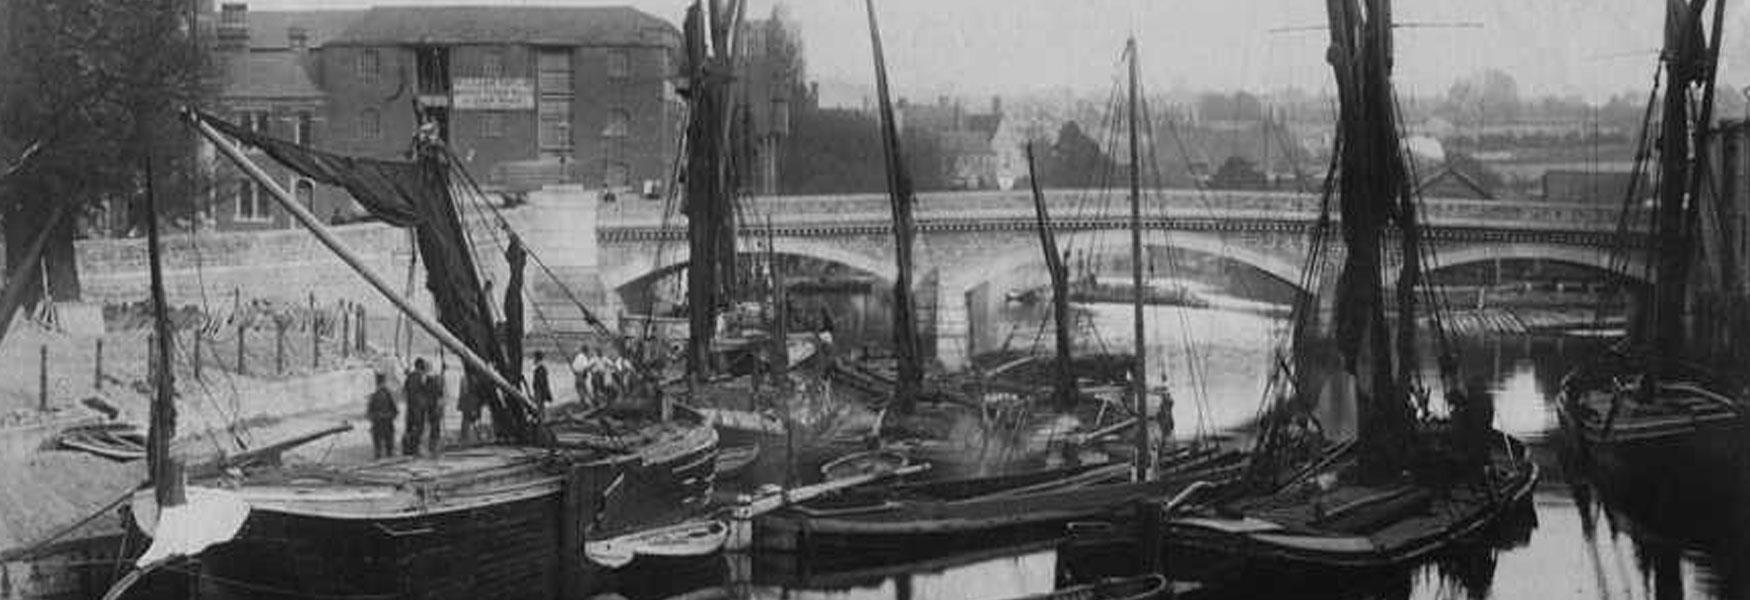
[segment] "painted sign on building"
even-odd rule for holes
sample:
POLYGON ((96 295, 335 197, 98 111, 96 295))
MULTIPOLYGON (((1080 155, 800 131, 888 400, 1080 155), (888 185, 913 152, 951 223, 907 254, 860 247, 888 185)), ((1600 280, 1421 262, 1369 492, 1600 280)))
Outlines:
POLYGON ((532 110, 536 107, 533 80, 526 78, 492 78, 460 77, 453 81, 452 95, 454 108, 460 110, 532 110))

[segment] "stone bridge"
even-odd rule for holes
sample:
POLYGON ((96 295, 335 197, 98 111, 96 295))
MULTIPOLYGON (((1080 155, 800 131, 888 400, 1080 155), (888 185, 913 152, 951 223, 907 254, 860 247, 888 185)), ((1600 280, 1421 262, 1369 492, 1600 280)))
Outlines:
MULTIPOLYGON (((1041 286, 1047 278, 1035 231, 1032 202, 1026 192, 963 192, 920 194, 916 214, 918 281, 935 281, 937 355, 952 368, 967 354, 968 315, 1001 301, 1003 291, 1041 286)), ((1618 208, 1611 205, 1428 198, 1421 213, 1433 248, 1428 265, 1432 270, 1494 260, 1531 259, 1579 265, 1637 279, 1643 272, 1638 240, 1621 240, 1617 230, 1618 208), (1625 258, 1612 259, 1613 250, 1627 242, 1633 246, 1625 258)), ((1303 287, 1301 275, 1320 213, 1320 198, 1312 194, 1170 190, 1148 192, 1144 209, 1145 245, 1221 256, 1328 299, 1330 280, 1303 287)), ((761 197, 749 201, 744 219, 749 249, 770 236, 778 254, 803 256, 838 264, 891 282, 895 271, 887 196, 883 195, 761 197)), ((612 297, 686 266, 685 217, 664 215, 661 202, 624 201, 600 206, 596 230, 600 279, 612 297)), ((1050 191, 1049 206, 1061 249, 1099 255, 1128 256, 1128 201, 1121 192, 1050 191)))

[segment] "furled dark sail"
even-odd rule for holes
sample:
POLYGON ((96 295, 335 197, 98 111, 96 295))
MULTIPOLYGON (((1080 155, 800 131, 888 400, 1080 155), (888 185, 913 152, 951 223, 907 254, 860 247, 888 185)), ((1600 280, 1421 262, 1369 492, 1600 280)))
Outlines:
MULTIPOLYGON (((445 155, 436 147, 420 146, 413 162, 361 158, 328 153, 244 129, 209 114, 199 113, 198 119, 248 146, 258 148, 286 166, 317 182, 344 188, 372 215, 391 225, 414 228, 421 258, 427 269, 426 283, 440 323, 468 348, 504 373, 509 365, 497 340, 478 272, 452 196, 445 155)), ((505 400, 486 377, 468 377, 470 392, 488 404, 498 437, 511 441, 531 441, 533 433, 526 407, 505 400)))
MULTIPOLYGON (((1669 359, 1696 357, 1696 348, 1691 348, 1686 335, 1685 310, 1690 306, 1691 266, 1697 262, 1696 241, 1707 170, 1705 161, 1709 145, 1708 125, 1712 119, 1715 68, 1724 0, 1716 1, 1711 49, 1704 25, 1706 0, 1667 3, 1665 40, 1666 90, 1660 127, 1660 186, 1652 225, 1651 252, 1655 266, 1653 282, 1654 299, 1640 319, 1636 340, 1650 345, 1651 356, 1669 359), (1703 124, 1691 131, 1690 123, 1703 124)), ((1653 376, 1674 377, 1682 360, 1663 360, 1654 364, 1653 376)), ((1655 387, 1646 385, 1647 394, 1655 387)))
POLYGON ((505 355, 505 365, 511 368, 501 372, 506 380, 520 386, 524 380, 522 374, 524 324, 523 299, 524 276, 528 255, 519 237, 513 233, 509 235, 505 255, 509 273, 503 301, 504 318, 502 339, 505 355))
POLYGON ((1055 369, 1057 386, 1054 392, 1055 400, 1059 407, 1068 408, 1074 402, 1075 380, 1071 353, 1073 345, 1070 324, 1068 269, 1059 250, 1039 182, 1034 158, 1033 147, 1030 142, 1025 147, 1029 177, 1036 215, 1036 224, 1047 269, 1051 280, 1053 317, 1056 341, 1055 369))
POLYGON ((899 363, 894 402, 895 410, 901 414, 909 413, 922 386, 921 348, 915 320, 915 301, 912 293, 913 247, 914 228, 913 215, 915 200, 912 181, 901 151, 895 115, 890 95, 882 45, 872 1, 865 1, 873 48, 884 152, 895 240, 897 273, 893 291, 894 301, 894 341, 899 363))
POLYGON ((1340 100, 1337 140, 1338 167, 1336 188, 1347 255, 1338 279, 1334 336, 1346 372, 1353 377, 1359 411, 1358 440, 1364 472, 1383 477, 1402 469, 1415 422, 1407 399, 1416 362, 1414 289, 1419 279, 1419 229, 1399 136, 1396 107, 1391 86, 1392 27, 1389 0, 1327 0, 1332 45, 1328 57, 1334 71, 1340 100), (1393 340, 1382 279, 1387 230, 1394 227, 1402 238, 1402 272, 1399 277, 1397 344, 1393 340))
POLYGON ((684 208, 689 224, 688 302, 689 310, 689 341, 687 357, 690 372, 695 377, 705 377, 718 313, 732 295, 736 249, 730 176, 725 154, 729 121, 731 54, 727 47, 729 14, 715 2, 708 16, 700 3, 690 6, 683 27, 689 78, 687 93, 691 113, 686 132, 687 157, 684 208))

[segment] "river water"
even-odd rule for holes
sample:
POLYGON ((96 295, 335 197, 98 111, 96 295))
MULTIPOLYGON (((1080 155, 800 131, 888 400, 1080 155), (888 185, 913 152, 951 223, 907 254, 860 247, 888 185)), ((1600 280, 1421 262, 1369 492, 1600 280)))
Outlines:
MULTIPOLYGON (((1654 481, 1596 481, 1582 469, 1568 467, 1553 397, 1561 375, 1602 347, 1604 339, 1543 335, 1469 339, 1458 342, 1463 371, 1488 381, 1496 393, 1497 427, 1530 443, 1542 472, 1531 512, 1457 550, 1410 570, 1352 582, 1336 590, 1285 590, 1268 587, 1239 594, 1206 593, 1200 597, 1440 599, 1750 598, 1750 464, 1708 473, 1677 463, 1654 481)), ((1025 548, 907 565, 844 568, 809 565, 805 557, 785 558, 781 567, 765 569, 768 559, 740 557, 707 569, 690 581, 664 573, 660 584, 624 582, 620 594, 633 598, 663 598, 694 590, 691 597, 863 600, 995 600, 1046 591, 1071 579, 1070 559, 1049 548, 1025 548)), ((1148 308, 1152 381, 1164 376, 1176 399, 1175 416, 1182 436, 1244 425, 1257 413, 1273 347, 1284 326, 1283 320, 1254 314, 1160 307, 1148 308)), ((974 344, 983 349, 1050 344, 1039 307, 1008 307, 974 330, 987 332, 974 344)), ((1121 306, 1078 306, 1085 345, 1122 349, 1130 346, 1130 308, 1121 306)))

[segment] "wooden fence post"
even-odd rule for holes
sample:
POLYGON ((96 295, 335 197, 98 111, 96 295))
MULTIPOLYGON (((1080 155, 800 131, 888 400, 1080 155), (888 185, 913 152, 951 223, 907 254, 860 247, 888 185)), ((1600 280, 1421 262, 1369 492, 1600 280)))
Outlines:
POLYGON ((103 387, 104 372, 103 367, 103 347, 104 341, 101 337, 96 339, 95 343, 94 362, 94 388, 102 391, 103 387))
POLYGON ((356 324, 355 330, 356 336, 356 350, 362 354, 367 350, 368 345, 367 341, 366 318, 366 312, 363 305, 359 305, 355 307, 356 311, 356 316, 355 320, 356 324))
POLYGON ((201 332, 200 328, 195 328, 191 331, 192 359, 193 359, 192 368, 193 376, 195 380, 199 381, 203 380, 202 371, 202 355, 201 332))
POLYGON ((39 359, 40 357, 39 382, 39 410, 43 411, 47 411, 48 407, 48 346, 45 344, 40 347, 39 359))

